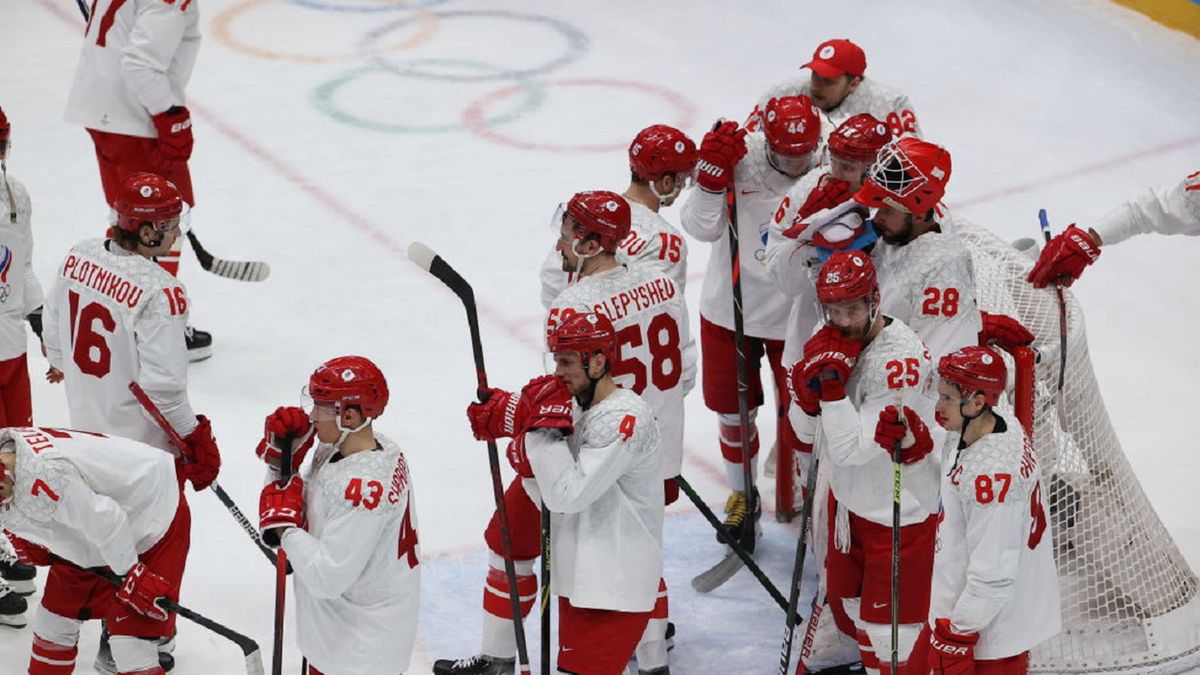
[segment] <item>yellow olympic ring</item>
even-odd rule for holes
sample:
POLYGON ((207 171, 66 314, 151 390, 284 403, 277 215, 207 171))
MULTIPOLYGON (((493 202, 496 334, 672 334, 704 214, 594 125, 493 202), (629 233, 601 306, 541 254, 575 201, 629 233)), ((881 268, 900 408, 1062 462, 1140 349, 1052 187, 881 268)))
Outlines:
MULTIPOLYGON (((222 10, 213 20, 210 32, 221 42, 235 51, 258 58, 270 60, 282 60, 313 64, 359 61, 364 53, 358 48, 351 52, 342 54, 317 55, 304 53, 291 53, 268 50, 244 42, 235 35, 231 27, 232 23, 243 14, 253 9, 276 0, 246 0, 222 10)), ((382 53, 413 49, 425 43, 435 35, 440 27, 441 19, 434 13, 424 9, 417 9, 413 13, 417 20, 416 30, 410 36, 374 53, 382 53)), ((378 0, 382 4, 407 4, 408 0, 378 0)))

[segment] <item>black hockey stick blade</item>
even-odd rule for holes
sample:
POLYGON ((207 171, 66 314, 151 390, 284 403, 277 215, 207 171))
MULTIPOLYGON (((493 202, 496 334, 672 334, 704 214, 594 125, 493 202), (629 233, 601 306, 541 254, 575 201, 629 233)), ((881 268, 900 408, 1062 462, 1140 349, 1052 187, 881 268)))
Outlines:
POLYGON ((414 263, 440 280, 465 302, 474 305, 474 297, 472 288, 461 275, 442 259, 439 255, 426 245, 420 242, 413 242, 408 249, 408 256, 414 263))
POLYGON ((186 234, 199 263, 204 270, 221 277, 239 281, 254 282, 264 281, 270 274, 270 267, 267 262, 257 261, 237 261, 220 258, 213 255, 204 248, 193 231, 189 230, 186 234))

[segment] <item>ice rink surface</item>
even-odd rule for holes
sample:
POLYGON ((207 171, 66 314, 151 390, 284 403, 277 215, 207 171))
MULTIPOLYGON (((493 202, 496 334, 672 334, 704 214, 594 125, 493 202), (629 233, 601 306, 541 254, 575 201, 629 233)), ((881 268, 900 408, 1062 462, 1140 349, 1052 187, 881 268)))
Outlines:
MULTIPOLYGON (((421 628, 411 673, 428 672, 432 659, 477 651, 483 559, 481 532, 492 507, 484 445, 472 441, 462 411, 475 385, 466 326, 458 300, 404 257, 410 241, 424 240, 476 285, 491 382, 515 388, 542 370, 537 267, 554 238, 547 225, 557 203, 584 189, 624 189, 628 178, 625 150, 635 131, 654 122, 678 125, 698 139, 718 116, 742 119, 768 85, 792 75, 826 37, 850 37, 865 48, 870 76, 909 93, 928 139, 948 147, 955 163, 946 202, 1006 239, 1038 236, 1036 211, 1046 207, 1056 231, 1072 222, 1089 223, 1146 187, 1172 184, 1200 167, 1200 42, 1100 0, 993 0, 904 3, 690 2, 388 2, 381 0, 193 0, 201 4, 204 41, 188 93, 195 124, 193 225, 208 248, 221 257, 270 260, 274 274, 263 284, 244 284, 205 275, 187 252, 183 275, 193 299, 192 323, 213 333, 215 357, 190 369, 192 405, 212 418, 224 457, 222 483, 248 514, 255 510, 262 471, 253 454, 265 414, 280 404, 298 404, 300 388, 315 365, 336 354, 359 353, 377 360, 391 382, 391 402, 377 426, 405 447, 417 495, 424 577, 421 628)), ((1194 569, 1200 566, 1200 455, 1192 416, 1200 405, 1194 337, 1200 333, 1200 241, 1148 236, 1108 249, 1075 289, 1087 315, 1091 351, 1109 413, 1151 502, 1194 569)), ((33 198, 37 271, 46 285, 69 245, 102 232, 106 213, 88 135, 60 120, 78 53, 82 22, 71 0, 4 0, 0 5, 0 100, 15 130, 8 171, 27 185, 33 198)), ((686 582, 722 554, 691 504, 678 503, 667 520, 667 576, 678 634, 673 664, 678 673, 764 673, 774 669, 783 617, 745 571, 711 597, 696 597, 686 582)), ((198 494, 184 603, 249 634, 270 650, 274 573, 214 497, 198 494)), ((688 401, 685 474, 718 510, 726 497, 712 419, 696 392, 688 401)), ((181 621, 177 673, 237 673, 240 659, 233 645, 181 621)), ((782 588, 789 571, 795 531, 768 518, 760 558, 782 588)), ((24 672, 30 638, 30 630, 0 632, 0 673, 24 672)), ((35 381, 35 422, 68 425, 62 389, 35 381)), ((691 242, 689 295, 694 320, 708 245, 691 242)), ((80 646, 80 672, 88 671, 99 627, 89 625, 80 646)), ((286 670, 299 670, 292 632, 286 670)), ((664 213, 678 223, 678 206, 664 213)))

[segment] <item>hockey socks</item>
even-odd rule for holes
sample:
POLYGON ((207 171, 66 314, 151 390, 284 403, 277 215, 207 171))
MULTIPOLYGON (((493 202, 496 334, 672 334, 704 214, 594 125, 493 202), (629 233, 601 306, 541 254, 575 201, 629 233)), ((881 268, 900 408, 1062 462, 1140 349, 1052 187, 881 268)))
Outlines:
MULTIPOLYGON (((512 621, 512 607, 503 558, 493 552, 489 552, 489 566, 483 597, 484 620, 481 652, 485 655, 511 659, 516 653, 516 644, 512 621)), ((534 560, 515 560, 515 567, 518 592, 520 596, 521 619, 528 616, 534 604, 538 590, 538 579, 533 573, 534 560)))

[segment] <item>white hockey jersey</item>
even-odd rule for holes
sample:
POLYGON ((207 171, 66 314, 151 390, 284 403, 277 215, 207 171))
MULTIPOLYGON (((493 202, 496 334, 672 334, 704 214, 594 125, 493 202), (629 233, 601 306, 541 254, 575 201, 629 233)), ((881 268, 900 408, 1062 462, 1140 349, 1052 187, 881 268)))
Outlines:
POLYGON ((565 437, 555 430, 533 430, 526 434, 526 449, 544 504, 551 510, 551 581, 553 594, 568 598, 573 606, 633 612, 649 611, 655 605, 662 571, 662 546, 664 486, 660 476, 660 434, 649 404, 631 391, 618 389, 586 411, 574 405, 575 433, 565 437))
POLYGON ((962 347, 977 344, 982 322, 976 300, 976 284, 973 263, 970 253, 958 236, 951 214, 947 210, 938 220, 941 231, 928 231, 902 247, 879 241, 872 252, 880 286, 882 312, 906 323, 925 342, 935 360, 962 347))
MULTIPOLYGON (((791 299, 779 290, 765 267, 770 227, 782 199, 800 179, 788 176, 774 169, 767 160, 765 137, 760 132, 746 135, 747 154, 735 168, 733 188, 736 192, 741 286, 745 335, 753 337, 782 340, 785 336, 791 299)), ((734 330, 733 299, 731 283, 731 249, 728 235, 729 217, 723 193, 710 193, 697 186, 689 190, 689 196, 682 208, 681 221, 683 228, 689 235, 712 244, 703 286, 700 314, 709 321, 730 330, 734 330)), ((822 147, 832 128, 822 120, 822 147)))
POLYGON ((653 268, 635 264, 631 266, 621 266, 585 277, 567 287, 552 304, 547 319, 547 333, 571 312, 595 312, 607 315, 617 330, 619 355, 611 370, 616 384, 643 397, 653 410, 663 435, 662 478, 672 478, 680 474, 683 452, 684 398, 695 385, 697 370, 697 353, 682 292, 674 282, 653 268))
POLYGON ((1059 590, 1048 511, 1044 505, 1036 453, 1026 444, 1021 427, 1014 422, 960 450, 961 433, 952 433, 946 438, 947 461, 954 460, 941 481, 942 512, 939 520, 930 605, 930 626, 938 618, 949 618, 957 632, 980 633, 975 650, 976 659, 997 659, 1017 655, 1058 634, 1060 626, 1059 590))
MULTIPOLYGON (((413 492, 407 463, 401 450, 388 439, 376 433, 381 449, 354 453, 336 460, 334 446, 320 443, 304 476, 307 531, 292 527, 282 537, 281 544, 293 568, 298 645, 314 668, 328 674, 395 675, 407 670, 416 637, 420 592, 420 554, 413 492)), ((278 478, 272 469, 267 479, 278 478)))
POLYGON ((799 437, 805 439, 814 437, 814 424, 819 424, 821 433, 815 448, 823 465, 831 465, 831 488, 838 501, 856 515, 876 523, 890 525, 892 521, 892 491, 893 470, 890 453, 875 442, 874 435, 881 411, 888 406, 913 408, 929 429, 936 450, 918 462, 902 467, 901 524, 917 524, 937 512, 940 481, 940 459, 936 451, 944 437, 934 419, 936 396, 935 370, 928 351, 917 335, 901 321, 892 319, 863 350, 847 384, 847 397, 838 401, 822 403, 822 414, 812 419, 796 406, 790 406, 789 416, 799 437))
MULTIPOLYGON (((897 137, 906 133, 921 137, 921 130, 914 108, 906 95, 893 88, 864 76, 857 88, 847 96, 839 106, 826 114, 835 127, 857 114, 867 113, 889 125, 893 135, 897 137)), ((761 127, 761 116, 770 98, 811 94, 811 76, 806 73, 775 84, 765 93, 747 118, 744 125, 747 129, 756 130, 761 127)))
POLYGON ((65 121, 100 131, 149 138, 158 136, 150 117, 171 107, 185 105, 184 90, 192 71, 200 43, 199 2, 192 0, 99 0, 91 5, 92 17, 87 26, 64 116, 65 121))
MULTIPOLYGON (((631 210, 631 232, 620 244, 616 253, 617 262, 627 265, 635 263, 655 269, 661 274, 672 279, 682 292, 686 287, 687 267, 687 242, 678 230, 660 215, 639 202, 627 200, 631 210)), ((568 285, 577 281, 573 274, 562 270, 562 256, 555 248, 551 248, 540 270, 542 304, 548 310, 555 299, 568 285)))
POLYGON ((72 427, 140 440, 160 448, 171 448, 166 436, 127 389, 131 381, 137 381, 181 435, 186 436, 198 425, 187 397, 187 357, 184 333, 188 315, 188 299, 183 284, 152 260, 125 251, 111 241, 91 238, 72 247, 60 268, 44 308, 44 335, 49 363, 63 372, 72 427))
POLYGON ((1104 246, 1118 243, 1136 235, 1154 232, 1167 235, 1180 234, 1191 236, 1200 235, 1200 171, 1189 175, 1177 185, 1167 190, 1159 189, 1149 189, 1139 197, 1121 205, 1108 214, 1092 228, 1100 235, 1104 246))
POLYGON ((32 261, 33 241, 31 226, 31 201, 25 187, 14 178, 8 177, 6 183, 0 178, 0 360, 13 359, 27 352, 25 317, 43 304, 44 296, 42 287, 33 271, 32 261))
POLYGON ((137 556, 151 548, 164 536, 176 514, 180 497, 173 456, 159 449, 131 440, 84 432, 35 428, 7 428, 0 431, 0 442, 12 439, 16 445, 16 475, 13 498, 0 509, 0 526, 82 567, 106 566, 122 576, 137 562, 137 556))

